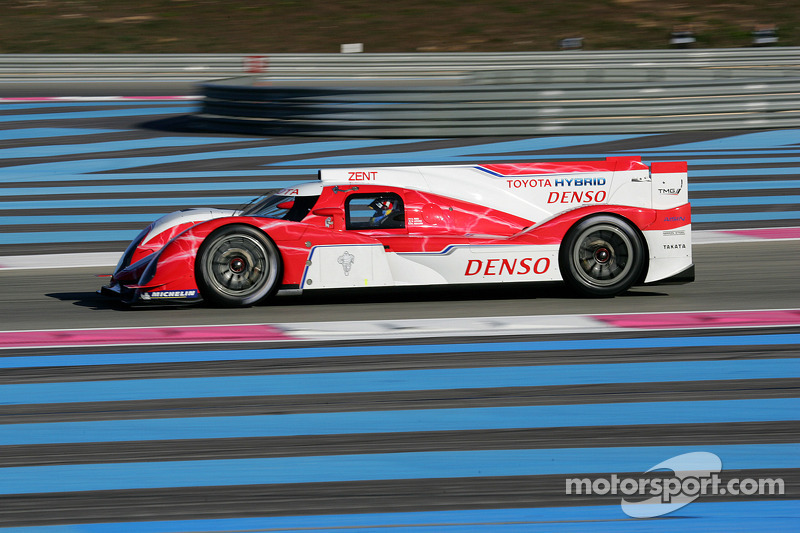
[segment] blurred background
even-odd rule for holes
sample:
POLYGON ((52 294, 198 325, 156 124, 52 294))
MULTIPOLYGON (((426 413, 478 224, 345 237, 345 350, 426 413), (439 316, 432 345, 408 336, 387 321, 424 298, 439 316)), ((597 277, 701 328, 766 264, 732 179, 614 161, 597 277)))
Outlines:
POLYGON ((475 1, 453 0, 402 0, 375 2, 368 0, 303 0, 263 1, 241 0, 90 0, 59 1, 49 0, 2 0, 3 15, 0 19, 0 53, 211 53, 259 51, 265 53, 315 53, 338 52, 341 43, 363 42, 365 52, 460 52, 545 51, 559 49, 564 38, 583 38, 583 48, 594 50, 631 49, 655 49, 669 47, 672 32, 692 31, 697 47, 707 48, 751 46, 755 29, 776 29, 781 45, 800 46, 800 1, 790 0, 756 2, 705 0, 666 2, 655 0, 487 0, 475 1))

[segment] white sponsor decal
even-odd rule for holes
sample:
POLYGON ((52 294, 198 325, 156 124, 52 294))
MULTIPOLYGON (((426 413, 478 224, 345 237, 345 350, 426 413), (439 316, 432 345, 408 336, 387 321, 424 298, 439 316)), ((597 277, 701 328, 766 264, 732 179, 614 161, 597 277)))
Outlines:
POLYGON ((593 187, 604 186, 606 183, 606 178, 600 177, 595 178, 558 178, 552 180, 548 178, 506 179, 509 188, 517 188, 554 187, 593 187))
POLYGON ((198 290, 171 290, 169 291, 154 291, 147 293, 142 294, 142 299, 176 298, 194 298, 198 296, 198 290))
POLYGON ((352 266, 355 261, 355 256, 346 251, 342 255, 338 257, 337 262, 342 265, 345 276, 349 276, 352 266))
POLYGON ((550 259, 546 257, 535 259, 531 258, 522 258, 518 264, 518 259, 510 259, 492 258, 484 260, 478 259, 472 259, 468 260, 464 275, 469 276, 480 275, 485 276, 520 275, 518 276, 526 275, 532 272, 535 274, 544 274, 548 269, 550 265, 550 259))
POLYGON ((575 191, 551 192, 548 197, 547 203, 560 203, 564 204, 573 203, 579 203, 604 202, 607 196, 606 192, 602 190, 596 191, 575 191))
POLYGON ((658 192, 663 195, 679 195, 683 187, 683 180, 681 180, 680 185, 679 187, 667 188, 658 188, 658 192))

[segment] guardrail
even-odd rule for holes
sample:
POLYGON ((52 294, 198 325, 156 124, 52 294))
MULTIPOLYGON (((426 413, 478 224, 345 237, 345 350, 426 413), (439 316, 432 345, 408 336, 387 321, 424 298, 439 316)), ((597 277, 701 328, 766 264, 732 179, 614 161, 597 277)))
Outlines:
POLYGON ((580 71, 588 69, 621 69, 631 71, 657 69, 674 69, 673 74, 689 69, 705 71, 705 76, 728 77, 727 69, 800 72, 800 48, 766 48, 626 51, 573 51, 551 52, 473 53, 357 54, 17 54, 0 54, 0 78, 82 77, 99 76, 157 76, 162 75, 197 78, 231 77, 250 72, 262 73, 274 79, 289 78, 321 79, 325 78, 463 76, 485 71, 580 71))
POLYGON ((800 81, 799 77, 757 80, 730 80, 646 83, 540 84, 467 85, 416 87, 288 87, 265 85, 257 78, 241 78, 203 84, 204 99, 202 111, 193 118, 197 126, 204 129, 276 135, 347 136, 386 137, 453 136, 668 132, 694 130, 751 129, 800 127, 800 81))
POLYGON ((330 136, 383 136, 390 137, 563 134, 800 127, 800 47, 696 50, 526 52, 518 53, 320 54, 73 55, 0 55, 0 78, 44 79, 48 77, 179 77, 204 80, 234 75, 232 79, 203 83, 203 110, 194 119, 199 128, 252 133, 330 136), (259 73, 245 78, 240 76, 247 71, 259 73))

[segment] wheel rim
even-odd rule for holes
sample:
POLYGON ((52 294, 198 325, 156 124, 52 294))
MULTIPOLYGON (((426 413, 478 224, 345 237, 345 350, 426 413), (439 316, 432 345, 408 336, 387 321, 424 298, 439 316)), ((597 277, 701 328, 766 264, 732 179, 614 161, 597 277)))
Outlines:
POLYGON ((257 239, 247 235, 235 235, 218 240, 212 245, 206 257, 206 272, 211 273, 207 280, 220 292, 231 296, 244 297, 259 291, 269 279, 271 270, 270 265, 267 259, 268 254, 263 244, 257 239))
POLYGON ((604 287, 614 285, 626 277, 633 265, 633 243, 627 234, 619 228, 610 224, 601 224, 587 229, 578 236, 573 253, 573 261, 578 275, 583 282, 590 285, 604 287))

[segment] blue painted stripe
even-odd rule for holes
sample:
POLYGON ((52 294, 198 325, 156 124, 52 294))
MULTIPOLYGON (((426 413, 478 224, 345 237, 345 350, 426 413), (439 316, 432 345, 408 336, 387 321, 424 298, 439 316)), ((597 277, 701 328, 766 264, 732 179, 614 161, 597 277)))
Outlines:
POLYGON ((409 410, 208 417, 15 424, 0 425, 0 446, 65 443, 117 442, 193 439, 211 439, 411 432, 489 430, 570 427, 644 425, 661 424, 722 424, 740 422, 766 422, 800 420, 800 398, 780 399, 624 403, 409 410))
POLYGON ((781 211, 777 212, 722 213, 714 214, 692 214, 692 222, 696 223, 717 222, 757 221, 778 220, 789 220, 800 219, 800 211, 781 211))
POLYGON ((764 531, 792 531, 800 518, 800 500, 712 502, 705 502, 701 499, 664 517, 645 520, 630 518, 622 512, 620 505, 490 509, 314 515, 177 520, 112 523, 89 523, 85 524, 0 528, 1 533, 116 533, 133 529, 140 533, 161 533, 255 531, 353 531, 371 533, 391 531, 412 531, 422 533, 494 531, 509 532, 587 532, 615 533, 619 531, 653 532, 674 531, 707 533, 711 531, 741 532, 764 531))
POLYGON ((3 169, 0 167, 0 182, 7 183, 13 183, 17 182, 23 183, 71 181, 83 181, 88 182, 102 180, 115 180, 119 181, 140 180, 185 179, 220 178, 264 177, 273 176, 304 176, 309 181, 316 181, 316 170, 306 169, 254 170, 232 171, 194 171, 172 172, 153 172, 149 173, 143 172, 117 173, 87 174, 64 174, 26 175, 23 179, 15 180, 13 175, 2 177, 3 169))
MULTIPOLYGON (((646 135, 582 135, 530 138, 512 141, 491 142, 465 146, 458 146, 436 149, 429 149, 410 152, 398 152, 379 154, 360 154, 357 158, 357 166, 369 166, 383 164, 407 163, 411 164, 440 163, 472 164, 481 162, 489 157, 493 160, 499 160, 495 155, 487 156, 487 154, 497 154, 517 152, 528 152, 616 141, 650 136, 646 135)), ((292 166, 303 165, 317 168, 321 166, 335 166, 350 167, 354 166, 353 157, 348 155, 337 156, 315 157, 290 161, 273 163, 272 166, 292 166)), ((567 159, 577 160, 583 157, 582 155, 570 155, 567 159)), ((598 158, 603 160, 608 154, 604 154, 598 158)), ((541 156, 537 155, 531 159, 539 160, 541 156)), ((519 155, 508 158, 519 160, 519 155)), ((563 155, 552 158, 566 159, 563 155)))
MULTIPOLYGON (((800 157, 781 157, 786 151, 770 150, 766 151, 703 153, 708 156, 732 156, 701 159, 687 157, 687 153, 677 152, 641 159, 646 164, 658 161, 689 161, 689 177, 734 176, 739 175, 739 170, 749 170, 741 167, 757 165, 767 162, 793 163, 800 162, 800 157), (699 166, 718 166, 726 165, 726 169, 698 169, 699 166), (772 157, 741 157, 741 155, 771 155, 776 154, 772 157)), ((416 152, 377 154, 358 157, 369 157, 364 163, 369 165, 388 164, 479 164, 488 162, 513 161, 521 161, 520 155, 498 155, 510 150, 499 151, 495 148, 488 148, 484 145, 473 145, 470 152, 452 153, 449 149, 423 150, 416 152)), ((603 160, 616 152, 605 152, 601 153, 586 153, 563 155, 534 154, 526 160, 545 161, 584 161, 603 160)), ((346 156, 329 156, 324 158, 306 159, 293 162, 280 162, 273 165, 305 164, 315 168, 321 166, 352 166, 352 160, 349 165, 346 156)), ((793 175, 792 167, 777 168, 776 175, 793 175)), ((762 168, 757 174, 770 174, 773 168, 762 168)), ((528 139, 527 144, 531 144, 538 139, 528 139)), ((621 153, 624 157, 630 154, 621 153)), ((638 151, 632 151, 639 155, 638 151)))
POLYGON ((218 137, 172 137, 167 136, 163 137, 100 142, 80 144, 33 146, 14 148, 0 149, 0 159, 51 157, 70 155, 89 154, 130 150, 175 147, 187 147, 238 142, 252 140, 244 138, 218 137))
POLYGON ((770 176, 795 176, 800 173, 800 167, 776 168, 771 167, 767 168, 760 167, 756 168, 743 168, 731 169, 725 168, 710 170, 703 170, 689 171, 689 179, 693 176, 708 178, 719 176, 761 176, 765 175, 770 176))
MULTIPOLYGON (((770 181, 731 182, 697 183, 689 183, 689 192, 721 191, 740 190, 752 190, 783 189, 800 188, 800 180, 791 180, 779 181, 774 180, 770 181)), ((800 169, 797 169, 796 173, 800 173, 800 169)), ((692 172, 690 175, 690 181, 693 174, 692 172)))
MULTIPOLYGON (((797 149, 790 150, 745 150, 733 152, 699 152, 690 154, 666 150, 663 154, 649 154, 641 160, 647 164, 660 161, 688 161, 690 176, 697 172, 706 171, 696 168, 700 166, 730 166, 730 171, 735 172, 737 167, 743 167, 767 163, 789 163, 800 162, 800 157, 783 156, 787 153, 798 153, 797 149), (771 156, 769 157, 744 157, 742 156, 771 156), (704 159, 697 156, 709 157, 704 159)), ((603 160, 607 157, 615 155, 627 156, 644 154, 639 150, 623 150, 598 153, 579 153, 564 155, 535 154, 527 159, 531 161, 586 161, 603 160)), ((480 164, 488 162, 490 157, 492 162, 503 161, 521 161, 520 155, 500 155, 485 151, 476 151, 472 154, 463 154, 453 163, 472 164, 480 164)), ((707 169, 713 171, 724 171, 721 169, 707 169)))
MULTIPOLYGON (((579 473, 642 472, 668 458, 698 450, 697 446, 594 448, 426 452, 194 461, 18 467, 3 468, 0 478, 0 494, 23 494, 71 491, 116 490, 202 486, 229 486, 238 485, 444 478, 551 475, 579 473)), ((718 455, 727 469, 774 469, 795 468, 800 462, 800 446, 793 444, 719 445, 703 446, 701 450, 718 455)))
POLYGON ((246 196, 204 197, 145 198, 105 199, 50 200, 16 201, 0 202, 0 210, 7 209, 37 209, 90 208, 144 206, 208 206, 231 205, 241 205, 253 199, 254 195, 246 196))
POLYGON ((0 195, 7 197, 25 195, 106 194, 122 193, 167 192, 184 192, 188 194, 199 191, 222 191, 229 190, 233 191, 254 189, 265 191, 272 189, 279 189, 300 183, 308 183, 312 180, 295 180, 288 181, 284 180, 268 181, 255 181, 235 182, 223 181, 203 183, 196 183, 186 182, 170 184, 151 183, 145 184, 121 185, 108 185, 100 186, 94 185, 62 187, 29 187, 0 189, 0 195))
POLYGON ((92 231, 54 231, 11 233, 0 233, 0 244, 32 244, 55 243, 95 242, 110 241, 130 241, 137 236, 140 230, 96 230, 92 231))
MULTIPOLYGON (((211 159, 226 157, 249 157, 279 155, 296 155, 324 151, 354 149, 369 146, 395 145, 425 141, 427 139, 410 139, 390 141, 332 141, 309 143, 300 143, 295 145, 262 147, 233 150, 148 158, 118 158, 111 160, 90 160, 35 164, 0 169, 0 177, 5 181, 16 181, 29 177, 41 180, 47 175, 53 174, 57 176, 67 174, 72 175, 88 172, 108 171, 152 164, 211 159)), ((273 172, 285 174, 294 172, 314 174, 321 164, 337 164, 347 166, 392 162, 421 163, 422 154, 430 151, 412 152, 398 154, 361 155, 354 159, 351 155, 329 158, 333 161, 302 161, 295 160, 284 163, 273 163, 272 166, 296 166, 304 164, 316 163, 305 169, 287 169, 273 172), (388 159, 385 161, 373 161, 376 158, 388 159)), ((499 148, 493 144, 444 150, 459 163, 467 162, 462 155, 474 161, 477 155, 499 148)), ((718 175, 727 176, 743 174, 738 170, 710 170, 708 171, 691 171, 692 176, 718 175)), ((767 185, 756 185, 760 182, 751 182, 751 184, 718 184, 719 191, 728 187, 747 188, 763 188, 767 185)), ((767 182, 772 187, 797 187, 794 181, 767 182)), ((776 174, 798 174, 798 168, 774 169, 776 174)), ((515 141, 505 148, 512 149, 517 148, 522 141, 515 141)), ((437 156, 429 158, 431 162, 448 162, 437 156)), ((602 158, 605 154, 582 157, 602 158)), ((691 190, 706 190, 696 187, 692 183, 691 190)), ((754 173, 764 173, 759 170, 753 170, 754 173)), ((699 184, 704 188, 708 184, 699 184)), ((519 159, 516 155, 513 159, 519 159)))
MULTIPOLYGON (((771 156, 780 157, 789 154, 800 154, 800 150, 796 147, 787 147, 783 148, 750 148, 735 150, 707 150, 685 151, 667 149, 658 151, 648 151, 646 157, 653 161, 670 160, 690 160, 690 165, 696 161, 722 162, 722 164, 735 164, 745 156, 771 156), (693 159, 701 157, 713 157, 719 159, 693 159)), ((645 154, 642 150, 624 150, 621 152, 630 152, 634 155, 645 154)))
MULTIPOLYGON (((686 153, 665 154, 661 157, 643 158, 642 161, 647 164, 658 161, 673 160, 687 161, 689 165, 689 177, 729 176, 759 174, 768 175, 772 173, 779 175, 787 175, 796 174, 798 167, 784 167, 746 168, 767 164, 784 163, 788 164, 800 163, 800 157, 792 156, 780 156, 786 151, 778 152, 771 151, 769 152, 741 152, 713 154, 709 153, 703 155, 731 156, 729 157, 705 158, 687 157, 686 153), (699 169, 700 166, 711 166, 716 167, 725 166, 725 168, 699 169), (770 157, 742 157, 742 155, 770 155, 770 157)), ((603 160, 612 153, 596 153, 590 154, 558 155, 554 156, 535 154, 535 160, 562 160, 566 161, 591 160, 603 160)), ((507 160, 520 160, 520 156, 497 156, 491 155, 492 161, 507 160)))
POLYGON ((644 152, 670 150, 687 152, 705 150, 717 150, 722 149, 735 154, 735 150, 759 148, 784 148, 788 150, 796 149, 795 144, 800 143, 800 129, 784 129, 778 130, 764 131, 726 136, 721 138, 677 144, 676 145, 637 149, 644 152))
MULTIPOLYGON (((742 152, 738 152, 723 154, 730 157, 725 157, 702 159, 689 159, 690 166, 719 166, 723 165, 728 166, 732 166, 733 168, 724 170, 731 170, 735 171, 736 167, 741 167, 780 163, 800 163, 800 157, 796 156, 790 156, 772 155, 769 157, 742 157, 742 152)), ((762 169, 765 173, 769 173, 772 167, 762 169)), ((685 153, 683 159, 687 159, 685 153)), ((713 171, 715 169, 708 169, 713 171)))
POLYGON ((691 199, 691 204, 695 207, 705 207, 747 205, 762 205, 791 204, 800 203, 800 195, 785 195, 781 196, 758 196, 736 197, 691 199))
POLYGON ((769 167, 770 168, 758 167, 760 168, 739 169, 718 169, 690 171, 689 174, 690 180, 693 175, 700 177, 733 176, 774 175, 789 175, 796 176, 800 171, 800 167, 777 168, 769 167))
MULTIPOLYGON (((759 165, 759 161, 792 163, 800 160, 800 158, 782 158, 778 157, 764 158, 732 158, 714 159, 689 159, 689 179, 705 177, 724 177, 772 175, 786 175, 791 176, 800 174, 800 167, 741 168, 747 166, 759 165), (705 169, 698 169, 697 166, 723 166, 727 168, 705 169)), ((474 155, 467 154, 456 157, 429 157, 426 163, 437 164, 469 164, 485 162, 489 159, 493 162, 508 161, 520 161, 520 156, 487 155, 483 152, 476 150, 474 155)), ((574 154, 567 157, 562 155, 552 156, 537 154, 528 159, 539 161, 580 161, 603 160, 613 153, 596 153, 594 154, 574 154)), ((410 152, 406 154, 385 154, 382 161, 373 161, 373 164, 423 163, 415 159, 415 153, 410 152)), ((322 159, 297 161, 297 163, 319 166, 326 165, 347 166, 346 159, 332 156, 322 159)), ((680 153, 653 159, 642 159, 643 163, 650 164, 657 161, 672 160, 687 161, 686 154, 680 153)), ((273 165, 283 165, 286 163, 280 162, 273 165)), ((789 179, 782 183, 792 183, 789 179)))
MULTIPOLYGON (((145 166, 229 158, 266 157, 281 157, 341 150, 358 150, 366 148, 401 145, 425 141, 425 139, 378 140, 366 139, 309 142, 286 145, 263 146, 259 147, 199 152, 166 156, 148 156, 77 160, 27 164, 0 168, 0 182, 16 182, 25 181, 28 177, 57 176, 116 171, 145 166)), ((350 155, 348 166, 361 165, 361 156, 350 155)), ((316 169, 311 173, 316 178, 316 169)))
POLYGON ((83 382, 16 384, 0 386, 0 404, 31 404, 77 402, 124 401, 159 399, 349 393, 418 390, 446 390, 457 384, 458 388, 526 387, 589 384, 698 381, 703 380, 766 379, 800 377, 800 359, 764 359, 760 360, 695 361, 675 362, 565 365, 356 372, 279 375, 123 380, 83 382))
POLYGON ((136 214, 116 213, 118 214, 98 215, 49 215, 27 216, 0 216, 0 226, 5 225, 53 224, 101 223, 109 223, 134 222, 149 223, 164 215, 166 213, 136 214))
POLYGON ((40 120, 69 120, 93 118, 103 118, 173 114, 190 113, 197 110, 196 106, 179 105, 181 106, 153 107, 146 107, 131 109, 123 109, 88 111, 68 112, 41 113, 17 115, 0 115, 0 123, 11 122, 26 122, 40 120))
POLYGON ((174 99, 156 100, 151 99, 134 101, 128 101, 112 100, 85 101, 33 102, 7 103, 9 102, 0 102, 0 112, 11 110, 45 109, 87 107, 121 107, 144 106, 160 105, 161 106, 171 106, 180 105, 174 99))
POLYGON ((22 128, 18 129, 12 129, 0 130, 0 140, 42 139, 47 138, 69 136, 106 135, 130 131, 133 130, 100 129, 92 128, 22 128))
POLYGON ((800 334, 771 334, 767 335, 741 335, 677 337, 658 337, 611 339, 470 343, 370 346, 236 350, 193 351, 33 356, 20 356, 0 357, 0 368, 29 368, 37 367, 164 363, 247 360, 271 360, 328 357, 349 357, 385 355, 473 353, 491 352, 496 353, 516 351, 613 350, 656 348, 683 348, 733 346, 770 346, 800 343, 800 334))

